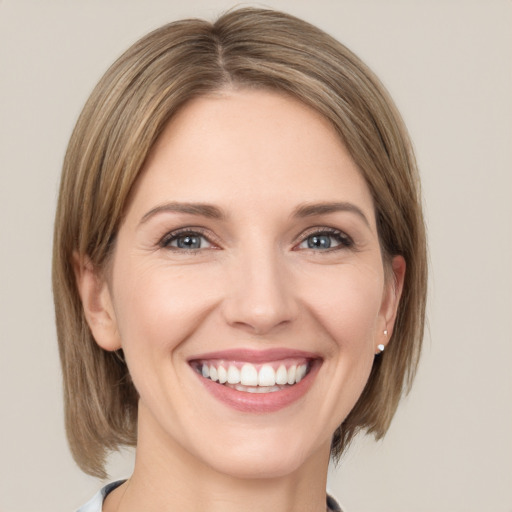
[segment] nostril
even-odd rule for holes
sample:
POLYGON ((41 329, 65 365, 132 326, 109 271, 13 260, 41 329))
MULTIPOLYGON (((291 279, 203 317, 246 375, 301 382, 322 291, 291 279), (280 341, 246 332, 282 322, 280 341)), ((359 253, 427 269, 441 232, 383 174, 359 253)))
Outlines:
POLYGON ((242 329, 251 334, 258 336, 262 336, 266 335, 270 333, 274 333, 290 324, 290 320, 284 320, 277 322, 271 320, 258 318, 255 318, 245 322, 238 321, 231 324, 234 325, 232 326, 242 329))
POLYGON ((226 319, 228 323, 234 327, 242 329, 254 335, 264 335, 287 326, 292 323, 295 315, 290 307, 286 303, 277 304, 277 303, 260 306, 251 305, 248 300, 240 299, 236 304, 232 304, 226 311, 226 319))

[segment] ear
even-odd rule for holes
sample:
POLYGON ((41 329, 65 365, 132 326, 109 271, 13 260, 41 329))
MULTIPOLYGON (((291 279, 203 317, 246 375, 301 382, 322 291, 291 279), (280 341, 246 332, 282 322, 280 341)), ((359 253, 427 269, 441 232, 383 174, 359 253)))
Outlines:
POLYGON ((386 345, 392 334, 405 279, 406 265, 405 259, 402 256, 398 255, 392 258, 390 268, 386 273, 386 278, 383 299, 381 306, 380 316, 382 320, 382 325, 379 324, 380 333, 377 333, 378 344, 386 345))
POLYGON ((100 271, 96 269, 88 257, 80 257, 76 252, 73 256, 73 265, 78 289, 87 323, 97 344, 106 351, 114 351, 121 348, 121 341, 117 327, 117 323, 110 292, 107 281, 100 271))

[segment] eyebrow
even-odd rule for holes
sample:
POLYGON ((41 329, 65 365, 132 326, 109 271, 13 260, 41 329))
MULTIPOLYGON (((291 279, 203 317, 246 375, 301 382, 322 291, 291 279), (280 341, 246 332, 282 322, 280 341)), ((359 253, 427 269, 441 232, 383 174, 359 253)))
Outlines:
MULTIPOLYGON (((150 210, 143 216, 139 224, 143 224, 155 215, 163 212, 176 213, 182 213, 201 216, 208 218, 219 220, 225 220, 227 217, 226 213, 218 207, 207 203, 194 203, 170 202, 158 206, 150 210)), ((319 203, 308 203, 300 205, 293 211, 292 217, 305 218, 320 215, 342 212, 350 212, 359 216, 369 228, 370 226, 369 221, 361 209, 352 203, 346 202, 323 202, 319 203)))
POLYGON ((369 221, 361 209, 352 203, 346 202, 322 202, 320 203, 308 203, 298 206, 294 211, 292 215, 295 217, 304 218, 319 215, 329 214, 339 212, 350 212, 355 214, 363 220, 367 227, 371 227, 369 221))
POLYGON ((226 218, 226 214, 219 208, 213 205, 205 203, 192 203, 172 202, 160 205, 147 212, 141 219, 140 224, 147 222, 150 218, 159 213, 163 212, 178 213, 182 213, 201 216, 214 219, 222 220, 226 218))

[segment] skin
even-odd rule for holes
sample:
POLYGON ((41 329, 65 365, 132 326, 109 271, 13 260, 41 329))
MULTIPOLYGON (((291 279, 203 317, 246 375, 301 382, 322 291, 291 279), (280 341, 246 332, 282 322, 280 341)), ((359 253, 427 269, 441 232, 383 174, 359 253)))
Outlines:
POLYGON ((386 344, 385 328, 391 335, 405 270, 403 258, 394 257, 390 266, 394 278, 386 279, 370 191, 348 152, 328 122, 310 108, 289 97, 270 91, 227 90, 189 102, 171 121, 155 145, 132 194, 118 237, 107 280, 84 260, 77 265, 77 278, 87 318, 97 343, 107 351, 122 348, 134 382, 140 394, 138 446, 134 473, 130 480, 107 497, 104 511, 228 511, 235 510, 325 511, 325 488, 331 436, 352 408, 364 388, 380 343, 386 344), (198 353, 236 348, 261 349, 284 348, 313 352, 322 362, 309 391, 300 400, 274 413, 258 414, 237 411, 216 400, 206 391, 187 361, 198 353), (211 204, 225 212, 222 219, 196 214, 153 209, 175 202, 211 204), (202 248, 181 250, 168 234, 182 228, 199 233, 202 248), (351 208, 299 217, 294 214, 301 206, 328 202, 351 204, 351 208), (308 247, 312 235, 320 233, 331 246, 327 249, 308 247))

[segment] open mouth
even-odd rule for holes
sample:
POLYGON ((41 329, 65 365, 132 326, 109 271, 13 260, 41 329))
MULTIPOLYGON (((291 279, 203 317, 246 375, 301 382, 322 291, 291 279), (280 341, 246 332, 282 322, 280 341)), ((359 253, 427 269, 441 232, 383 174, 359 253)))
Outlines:
POLYGON ((217 360, 195 360, 190 362, 192 368, 204 378, 221 385, 246 393, 271 393, 290 388, 301 382, 310 372, 313 361, 306 358, 288 358, 284 360, 255 364, 248 362, 217 360))
POLYGON ((188 360, 188 364, 206 390, 216 399, 234 410, 251 414, 264 414, 276 412, 298 402, 309 393, 323 364, 323 358, 318 354, 285 348, 277 348, 262 350, 255 350, 240 348, 199 354, 188 360))

